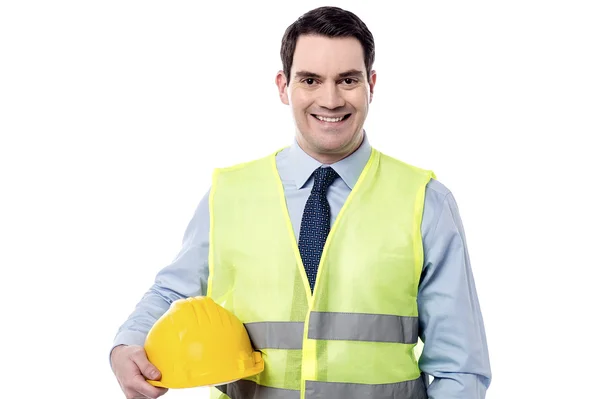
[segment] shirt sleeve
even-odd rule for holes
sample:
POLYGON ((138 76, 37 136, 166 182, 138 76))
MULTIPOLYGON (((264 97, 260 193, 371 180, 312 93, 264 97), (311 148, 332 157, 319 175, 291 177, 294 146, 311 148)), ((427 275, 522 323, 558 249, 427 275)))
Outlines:
POLYGON ((491 382, 491 371, 484 325, 470 263, 465 234, 455 198, 440 182, 433 183, 445 190, 427 190, 423 222, 424 265, 418 293, 419 327, 419 335, 424 344, 419 363, 420 368, 426 375, 435 377, 428 389, 428 399, 483 399, 491 382))
POLYGON ((181 248, 179 252, 172 262, 157 273, 153 284, 137 304, 134 310, 120 327, 114 339, 110 352, 117 345, 143 345, 150 329, 154 324, 168 309, 175 300, 206 294, 208 275, 208 260, 210 219, 208 201, 210 189, 204 196, 197 207, 194 214, 185 231, 181 248))

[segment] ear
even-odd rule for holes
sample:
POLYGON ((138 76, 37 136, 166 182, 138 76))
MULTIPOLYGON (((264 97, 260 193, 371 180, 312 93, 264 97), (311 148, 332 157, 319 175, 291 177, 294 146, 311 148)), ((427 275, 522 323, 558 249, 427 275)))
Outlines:
POLYGON ((369 103, 371 103, 373 97, 375 84, 376 82, 377 75, 375 70, 372 70, 369 78, 370 94, 369 99, 369 103))
POLYGON ((278 88, 279 94, 280 99, 283 104, 289 105, 289 100, 287 90, 287 80, 285 76, 283 71, 280 70, 277 74, 276 77, 276 82, 275 82, 278 88))

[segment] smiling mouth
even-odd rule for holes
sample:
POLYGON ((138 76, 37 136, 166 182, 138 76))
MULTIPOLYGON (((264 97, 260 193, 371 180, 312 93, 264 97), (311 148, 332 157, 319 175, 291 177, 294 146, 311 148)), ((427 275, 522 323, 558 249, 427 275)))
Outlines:
POLYGON ((332 123, 336 123, 344 121, 349 118, 352 114, 347 114, 341 117, 334 118, 322 116, 321 115, 311 114, 314 118, 320 121, 325 122, 332 123))

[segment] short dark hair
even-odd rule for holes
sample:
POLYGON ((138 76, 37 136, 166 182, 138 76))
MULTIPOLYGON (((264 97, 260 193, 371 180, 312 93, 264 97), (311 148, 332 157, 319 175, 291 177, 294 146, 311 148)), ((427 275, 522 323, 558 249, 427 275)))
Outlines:
POLYGON ((375 59, 375 48, 374 39, 372 34, 364 22, 353 13, 337 7, 326 6, 314 9, 302 15, 286 29, 282 39, 280 54, 283 66, 283 71, 289 86, 292 63, 297 41, 300 35, 320 35, 328 37, 353 37, 359 40, 363 48, 364 60, 368 79, 375 59))

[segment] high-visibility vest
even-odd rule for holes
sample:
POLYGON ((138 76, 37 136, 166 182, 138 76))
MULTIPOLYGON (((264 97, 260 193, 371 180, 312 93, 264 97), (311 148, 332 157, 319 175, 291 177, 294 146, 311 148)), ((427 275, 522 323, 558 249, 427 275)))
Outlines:
POLYGON ((418 337, 417 293, 423 262, 421 225, 426 185, 436 174, 399 161, 372 148, 369 160, 331 228, 322 254, 313 295, 310 289, 287 208, 281 180, 276 167, 276 153, 257 160, 232 167, 215 170, 209 199, 210 223, 209 273, 207 295, 232 312, 244 323, 254 347, 262 352, 265 365, 263 372, 250 378, 212 388, 211 398, 254 399, 343 399, 384 398, 427 399, 426 386, 414 352, 418 337))

